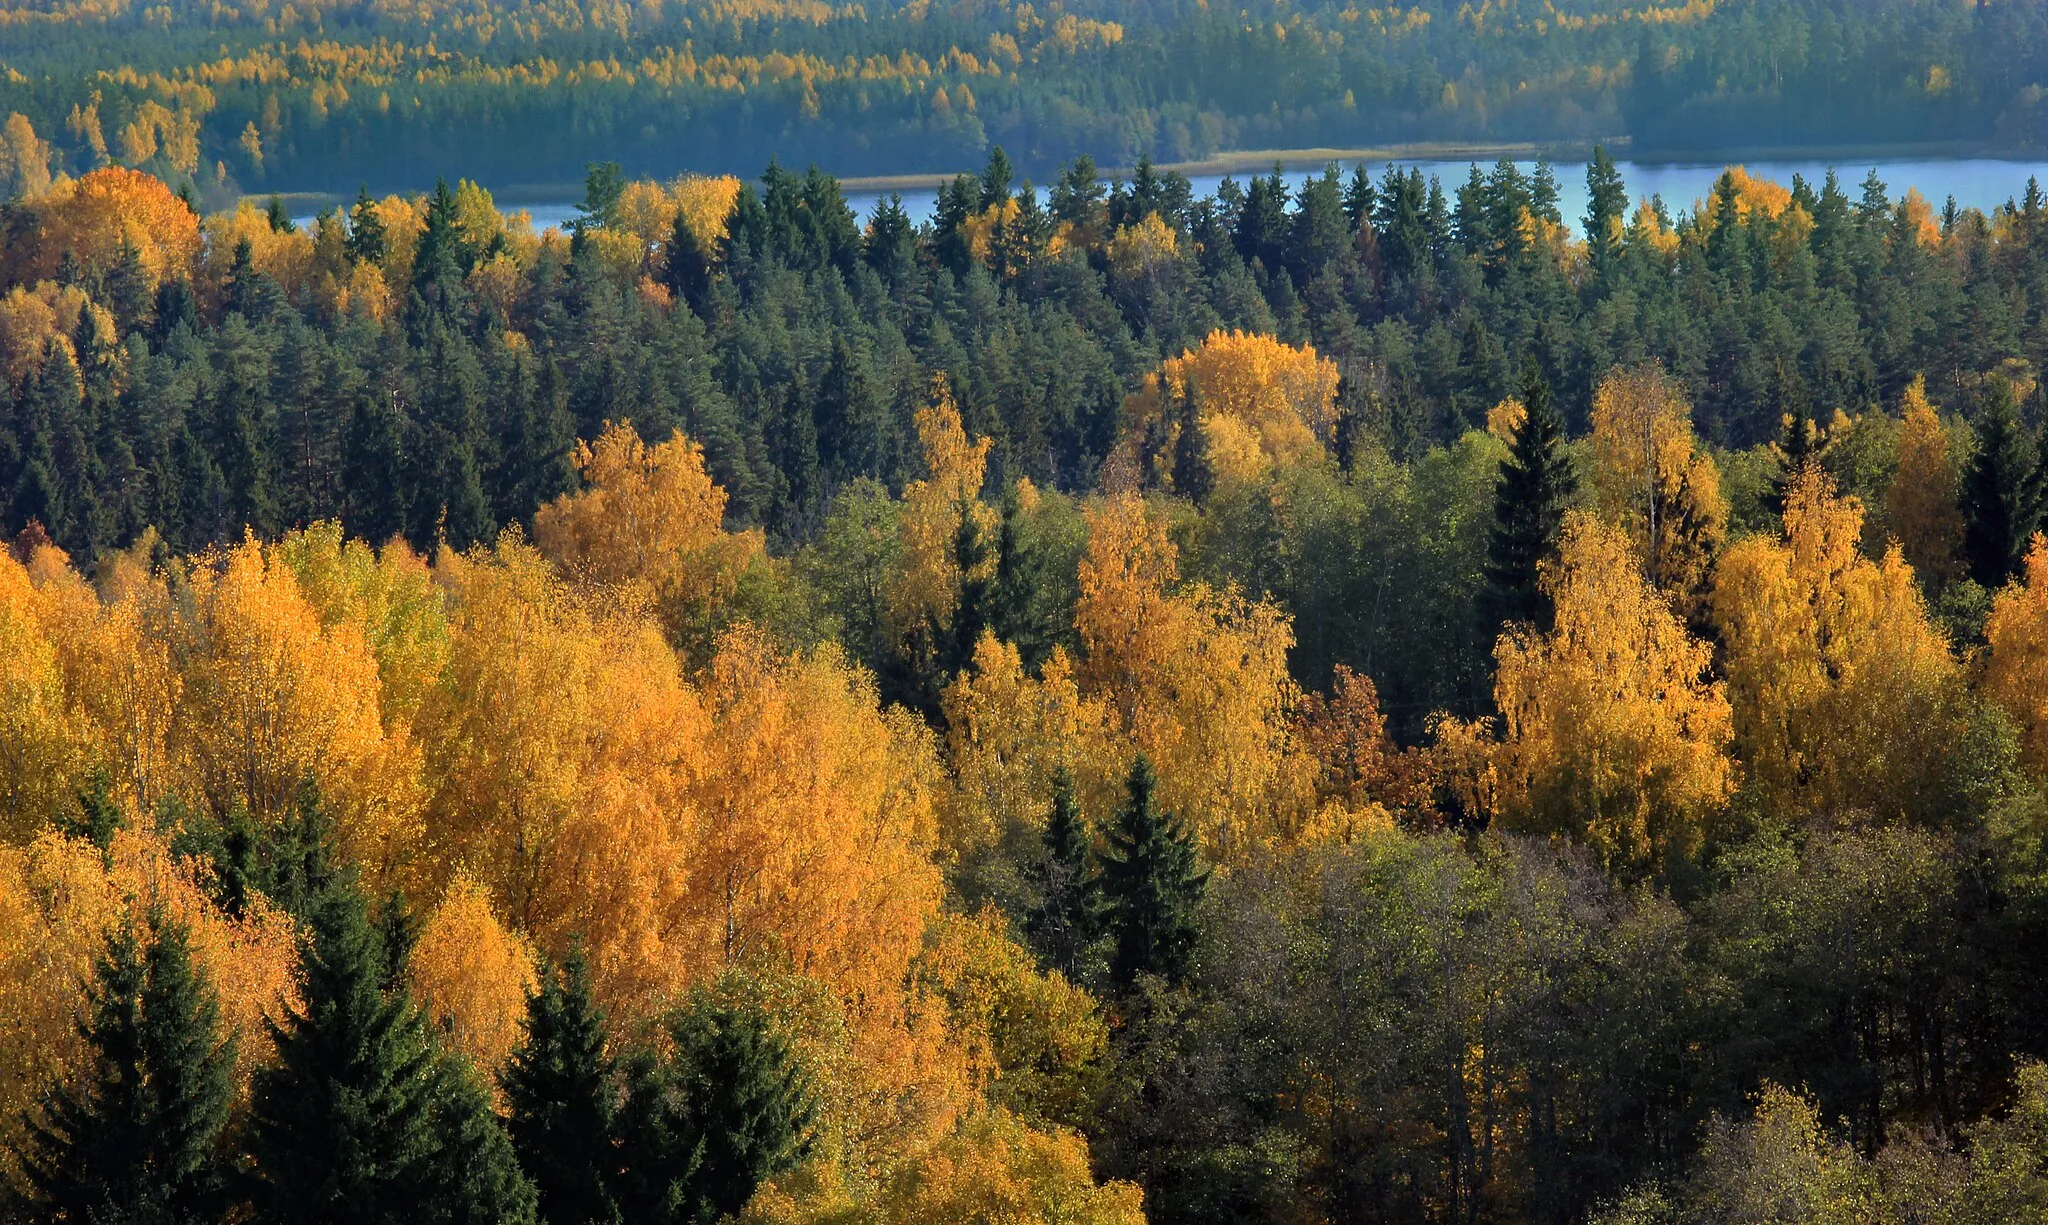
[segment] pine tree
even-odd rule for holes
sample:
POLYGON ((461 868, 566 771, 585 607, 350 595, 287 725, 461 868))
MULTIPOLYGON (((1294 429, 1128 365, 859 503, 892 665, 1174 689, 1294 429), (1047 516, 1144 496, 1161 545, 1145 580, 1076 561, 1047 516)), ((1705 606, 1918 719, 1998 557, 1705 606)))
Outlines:
POLYGON ((106 299, 115 316, 117 327, 124 336, 129 332, 150 325, 155 300, 148 272, 142 261, 140 251, 124 232, 117 260, 106 276, 106 299))
POLYGON ((1095 942, 1099 921, 1096 882, 1090 872, 1090 834, 1075 797, 1072 775, 1062 766, 1055 771, 1052 781, 1052 806, 1043 835, 1044 859, 1033 866, 1032 877, 1039 896, 1025 918, 1025 931, 1044 965, 1074 981, 1079 980, 1087 951, 1095 942))
POLYGON ((411 287, 429 309, 439 311, 449 311, 459 302, 463 277, 467 274, 473 255, 459 228, 454 195, 444 180, 437 180, 436 190, 429 198, 424 227, 415 250, 411 287))
POLYGON ((463 1055, 442 1051, 435 1070, 433 1113, 437 1145, 425 1220, 446 1225, 535 1225, 538 1221, 536 1188, 523 1172, 507 1131, 496 1113, 482 1078, 463 1055))
POLYGON ((793 1167, 808 1150, 816 1114, 815 1096, 793 1050, 757 1008, 729 1004, 701 991, 671 1026, 672 1060, 658 1065, 644 1053, 635 1060, 623 1126, 627 1164, 622 1200, 625 1219, 650 1225, 711 1220, 740 1211, 763 1181, 793 1167))
POLYGON ((558 971, 549 971, 528 1003, 526 1042, 513 1054, 502 1080, 513 1147, 538 1193, 538 1218, 547 1225, 604 1225, 621 1220, 612 1189, 619 1165, 613 1097, 613 1066, 605 1050, 604 1020, 591 995, 587 964, 580 950, 573 950, 558 971))
POLYGON ((82 1090, 60 1082, 31 1121, 22 1161, 24 1194, 9 1219, 27 1222, 143 1222, 168 1224, 221 1219, 224 1164, 218 1143, 234 1099, 234 1044, 221 1035, 218 1000, 191 960, 187 931, 158 908, 150 917, 151 940, 143 943, 132 920, 121 927, 96 962, 94 984, 80 1033, 91 1051, 90 1074, 82 1090))
POLYGON ((1202 425, 1199 412, 1191 394, 1180 397, 1179 426, 1175 438, 1171 470, 1174 491, 1199 507, 1206 501, 1214 485, 1214 474, 1208 455, 1207 434, 1202 425))
POLYGON ((1792 410, 1781 415, 1780 434, 1772 445, 1777 467, 1764 500, 1765 507, 1774 517, 1783 516, 1788 493, 1803 472, 1825 462, 1827 447, 1826 435, 1801 403, 1795 403, 1792 410))
POLYGON ((1104 925, 1112 942, 1110 969, 1114 983, 1127 988, 1142 974, 1153 975, 1173 985, 1183 984, 1191 974, 1196 938, 1195 913, 1205 890, 1208 872, 1200 867, 1194 840, 1174 815, 1157 810, 1155 799, 1156 777, 1148 760, 1140 754, 1128 776, 1128 801, 1119 809, 1115 825, 1107 833, 1098 886, 1103 902, 1104 925))
POLYGON ((942 644, 934 688, 941 688, 955 675, 970 666, 976 645, 990 625, 994 591, 994 577, 988 564, 990 548, 976 513, 980 503, 972 500, 959 506, 954 543, 954 561, 961 577, 959 598, 950 627, 942 631, 937 625, 932 626, 935 640, 942 644))
POLYGON ((358 396, 344 436, 342 521, 351 534, 381 544, 404 532, 410 512, 403 481, 396 477, 407 470, 406 419, 395 395, 371 387, 358 396))
POLYGON ((1549 387, 1533 360, 1525 365, 1522 388, 1525 413, 1507 458, 1502 461, 1494 492, 1494 524, 1486 572, 1491 590, 1490 619, 1496 623, 1517 621, 1546 626, 1549 610, 1537 582, 1538 565, 1555 552, 1567 505, 1578 483, 1564 444, 1564 423, 1552 400, 1549 387))
POLYGON ((2020 417, 2012 388, 2002 380, 1994 380, 1991 395, 1975 422, 1978 446, 1963 480, 1962 498, 1965 521, 1965 547, 1973 578, 1987 588, 2001 587, 2017 570, 2043 517, 2043 480, 2035 444, 2020 417))
POLYGON ((1595 273, 1603 279, 1609 277, 1619 248, 1618 240, 1620 228, 1625 221, 1628 198, 1626 187, 1612 160, 1603 147, 1596 145, 1587 172, 1588 210, 1584 218, 1591 262, 1595 273))
POLYGON ((861 360, 844 338, 835 334, 830 360, 818 387, 815 412, 818 453, 823 470, 835 481, 842 483, 860 475, 880 479, 885 446, 886 417, 867 380, 861 360))

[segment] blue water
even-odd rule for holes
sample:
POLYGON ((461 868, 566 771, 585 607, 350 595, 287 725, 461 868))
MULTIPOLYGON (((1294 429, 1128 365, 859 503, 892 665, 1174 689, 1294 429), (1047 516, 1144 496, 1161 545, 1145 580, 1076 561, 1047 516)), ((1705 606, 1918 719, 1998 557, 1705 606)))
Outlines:
MULTIPOLYGON (((1913 187, 1929 200, 1937 212, 1951 195, 1959 207, 1989 211, 2024 192, 2028 178, 2035 175, 2048 185, 2048 162, 1987 159, 1927 159, 1862 161, 1754 161, 1745 164, 1750 174, 1789 186, 1796 172, 1818 187, 1828 171, 1834 168, 1850 198, 1860 198, 1862 179, 1874 168, 1895 199, 1913 187)), ((1634 199, 1658 195, 1672 212, 1692 211, 1708 194, 1726 163, 1644 164, 1621 162, 1616 165, 1634 199)), ((1553 163, 1563 217, 1576 228, 1586 209, 1585 163, 1553 163)), ((528 211, 536 230, 562 226, 575 215, 574 205, 558 202, 541 204, 499 200, 499 208, 506 213, 528 211)), ((1417 161, 1400 163, 1441 179, 1447 196, 1469 175, 1469 161, 1417 161)), ((903 205, 915 220, 928 219, 936 207, 936 189, 902 191, 903 205)), ((848 192, 847 199, 864 223, 888 193, 848 192)), ((1202 175, 1191 178, 1196 197, 1213 194, 1225 175, 1202 175)), ((1323 171, 1322 165, 1286 166, 1284 176, 1296 184, 1323 171)), ((1370 164, 1376 181, 1384 172, 1384 163, 1370 164)), ((1534 171, 1534 161, 1517 161, 1524 173, 1534 171)), ((1354 163, 1342 163, 1341 170, 1347 178, 1354 163)), ((1241 185, 1249 175, 1232 175, 1241 185)))

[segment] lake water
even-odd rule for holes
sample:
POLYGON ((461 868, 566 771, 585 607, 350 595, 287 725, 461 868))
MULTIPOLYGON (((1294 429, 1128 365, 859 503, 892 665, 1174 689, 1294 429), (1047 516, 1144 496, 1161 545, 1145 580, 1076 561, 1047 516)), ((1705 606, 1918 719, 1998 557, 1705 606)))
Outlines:
MULTIPOLYGON (((1960 207, 1988 211, 2022 194, 2030 175, 2048 182, 2048 163, 1986 159, 1929 159, 1861 161, 1756 161, 1745 163, 1750 173, 1788 186, 1796 173, 1818 186, 1828 171, 1834 168, 1851 200, 1859 198, 1862 179, 1874 168, 1894 198, 1915 187, 1939 210, 1950 195, 1960 207)), ((1616 166, 1635 200, 1658 194, 1672 212, 1689 211, 1709 194, 1725 163, 1674 164, 1620 162, 1616 166)), ((1585 163, 1554 162, 1562 214, 1575 228, 1586 209, 1585 163)), ((507 212, 528 211, 536 229, 564 226, 576 213, 573 205, 560 202, 541 204, 502 200, 498 207, 507 212)), ((1425 174, 1441 178, 1447 196, 1468 177, 1469 161, 1413 161, 1398 163, 1404 167, 1419 166, 1425 174)), ((903 205, 915 220, 928 219, 936 207, 936 189, 902 191, 903 205)), ((846 197, 864 223, 888 193, 850 190, 846 197)), ((1191 179, 1197 197, 1213 194, 1225 175, 1199 175, 1191 179)), ((1295 184, 1322 172, 1322 166, 1288 166, 1283 174, 1295 184)), ((1383 162, 1371 164, 1375 180, 1384 173, 1383 162)), ((1516 162, 1525 173, 1534 169, 1534 161, 1516 162)), ((1250 176, 1242 173, 1233 176, 1241 185, 1250 176)), ((1347 178, 1354 163, 1343 163, 1347 178)))

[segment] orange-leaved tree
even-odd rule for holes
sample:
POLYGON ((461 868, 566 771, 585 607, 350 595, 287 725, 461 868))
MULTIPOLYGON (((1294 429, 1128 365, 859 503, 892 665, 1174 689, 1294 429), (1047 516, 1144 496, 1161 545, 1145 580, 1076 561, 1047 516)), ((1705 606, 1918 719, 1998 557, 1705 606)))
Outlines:
POLYGON ((580 583, 642 594, 651 601, 674 641, 704 651, 745 571, 765 555, 765 540, 758 529, 729 534, 722 529, 727 496, 706 471, 701 447, 678 432, 666 441, 649 448, 628 421, 610 424, 595 443, 579 443, 574 460, 587 488, 560 496, 536 512, 533 535, 540 549, 580 583))

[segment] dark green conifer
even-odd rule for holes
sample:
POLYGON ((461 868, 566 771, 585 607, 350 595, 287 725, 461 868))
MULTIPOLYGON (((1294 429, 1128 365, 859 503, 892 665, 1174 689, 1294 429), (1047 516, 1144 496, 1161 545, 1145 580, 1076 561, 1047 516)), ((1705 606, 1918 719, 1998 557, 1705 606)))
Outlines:
POLYGON ((1965 550, 1973 578, 1985 587, 1997 589, 2016 572, 2043 517, 2043 479, 2035 443, 2020 416, 2012 388, 2002 379, 1993 379, 1989 397, 1974 423, 1978 445, 1964 476, 1961 499, 1965 520, 1965 550))
POLYGON ((85 1083, 59 1082, 32 1117, 22 1158, 23 1192, 8 1219, 26 1222, 121 1222, 174 1225, 221 1219, 224 1164, 218 1143, 235 1097, 233 1040, 222 1036, 217 998, 191 959, 186 930, 159 909, 150 915, 146 943, 132 921, 121 926, 95 964, 94 981, 80 1032, 91 1054, 85 1083))
POLYGON ((1490 589, 1490 621, 1548 624, 1550 609, 1538 586, 1538 566, 1555 551, 1566 507, 1576 488, 1576 476, 1564 447, 1564 422, 1553 402, 1548 384, 1533 360, 1525 364, 1521 390, 1526 412, 1496 481, 1493 501, 1494 523, 1486 571, 1490 589))
POLYGON ((1044 858, 1032 866, 1031 876, 1038 895, 1025 920, 1025 931, 1045 968, 1060 972, 1070 980, 1080 979, 1087 953, 1098 935, 1100 915, 1095 882, 1091 869, 1089 829, 1076 801, 1072 776, 1064 766, 1056 769, 1052 781, 1052 806, 1043 835, 1044 858))
POLYGON ((1155 794, 1157 780, 1149 761, 1140 754, 1128 778, 1128 798, 1107 833, 1099 877, 1104 923, 1111 942, 1110 973, 1117 986, 1128 987, 1142 974, 1155 976, 1174 986, 1186 982, 1192 971, 1197 932, 1195 914, 1206 888, 1208 872, 1200 866, 1194 839, 1175 815, 1158 810, 1155 794))
POLYGON ((573 950, 558 969, 549 968, 528 1004, 526 1037, 502 1075, 510 1135, 517 1157, 538 1191, 538 1218, 547 1225, 609 1225, 621 1219, 613 1191, 620 1164, 614 1103, 614 1068, 605 1048, 604 1020, 591 994, 587 964, 580 950, 573 950))

